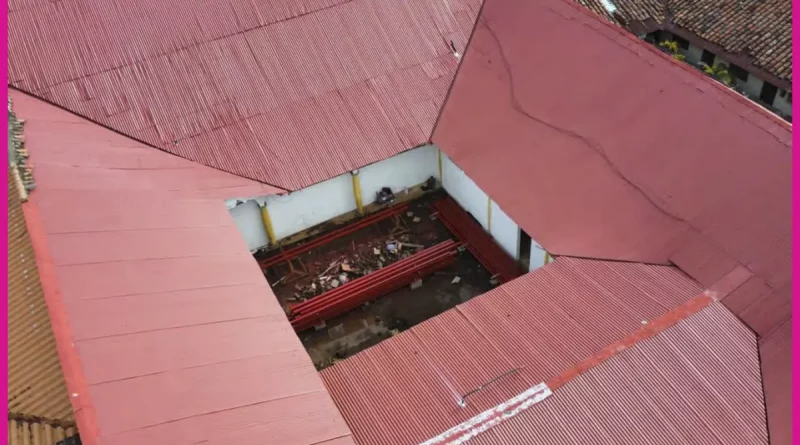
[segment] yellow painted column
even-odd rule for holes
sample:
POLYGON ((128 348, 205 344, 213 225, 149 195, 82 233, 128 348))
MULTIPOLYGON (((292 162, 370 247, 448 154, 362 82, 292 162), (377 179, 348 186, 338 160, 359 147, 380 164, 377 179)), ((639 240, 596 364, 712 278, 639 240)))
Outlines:
POLYGON ((356 203, 357 212, 360 217, 364 215, 363 201, 362 197, 358 170, 351 171, 353 191, 356 203))
POLYGON ((549 253, 545 251, 544 259, 544 263, 545 265, 550 263, 552 260, 552 258, 549 253))
POLYGON ((492 208, 492 199, 487 197, 487 230, 491 235, 492 208))
POLYGON ((271 219, 266 203, 260 206, 262 221, 267 235, 269 240, 270 245, 274 245, 276 243, 276 239, 271 219))
POLYGON ((442 153, 440 149, 437 149, 438 159, 438 165, 439 179, 443 187, 443 162, 442 153))

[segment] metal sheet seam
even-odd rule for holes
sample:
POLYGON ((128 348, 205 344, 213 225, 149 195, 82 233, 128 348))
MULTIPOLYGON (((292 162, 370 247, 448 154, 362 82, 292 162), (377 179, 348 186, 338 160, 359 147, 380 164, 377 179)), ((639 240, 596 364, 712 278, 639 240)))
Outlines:
POLYGON ((550 388, 544 383, 540 383, 510 399, 448 430, 441 434, 422 443, 421 445, 432 445, 437 444, 460 445, 504 421, 515 416, 552 395, 550 388))

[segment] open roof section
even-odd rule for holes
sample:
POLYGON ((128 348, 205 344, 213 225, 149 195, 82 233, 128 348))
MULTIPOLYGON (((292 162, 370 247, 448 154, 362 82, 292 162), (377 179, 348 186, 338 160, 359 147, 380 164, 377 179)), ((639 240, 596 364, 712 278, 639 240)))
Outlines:
POLYGON ((9 1, 9 84, 59 105, 138 140, 199 163, 290 190, 298 189, 380 160, 427 142, 458 64, 450 43, 462 54, 480 6, 480 0, 431 1, 321 0, 252 2, 247 0, 222 1, 210 0, 96 2, 88 0, 67 0, 58 2, 9 1))
MULTIPOLYGON (((766 444, 767 434, 755 335, 692 280, 673 267, 563 258, 491 291, 320 372, 359 445, 422 443, 469 421, 544 381, 552 391, 552 396, 521 410, 515 418, 513 406, 504 409, 507 419, 474 439, 475 443, 498 444, 542 443, 677 444, 714 443, 766 444)), ((481 421, 472 426, 480 430, 481 421)))
POLYGON ((521 0, 487 0, 432 139, 516 222, 549 252, 562 255, 676 265, 706 287, 719 283, 735 289, 722 302, 758 334, 763 351, 762 368, 773 443, 785 443, 792 436, 787 410, 790 402, 788 350, 791 344, 791 125, 693 69, 681 64, 571 2, 560 0, 529 2, 521 0))
POLYGON ((155 150, 22 93, 10 91, 15 112, 25 123, 25 135, 37 185, 24 209, 54 329, 59 354, 83 444, 260 444, 267 443, 338 444, 352 443, 349 432, 309 358, 278 305, 226 209, 224 198, 270 194, 278 190, 155 150))

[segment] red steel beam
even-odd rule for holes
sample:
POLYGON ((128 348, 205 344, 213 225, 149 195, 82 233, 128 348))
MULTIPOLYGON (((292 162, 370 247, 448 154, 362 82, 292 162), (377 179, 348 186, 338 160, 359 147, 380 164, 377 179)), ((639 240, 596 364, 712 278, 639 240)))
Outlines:
POLYGON ((288 261, 295 257, 334 240, 355 232, 363 228, 377 223, 407 210, 408 204, 400 204, 387 209, 374 213, 363 218, 358 221, 336 230, 330 232, 301 245, 286 250, 264 259, 258 261, 259 266, 264 270, 277 264, 288 261))
POLYGON ((439 220, 460 240, 466 243, 467 247, 480 263, 491 273, 500 277, 501 281, 509 281, 521 275, 522 271, 513 259, 506 254, 484 230, 481 226, 477 223, 454 201, 447 197, 432 203, 433 207, 438 213, 439 220))
POLYGON ((354 280, 297 306, 293 309, 291 322, 295 330, 299 332, 309 328, 321 322, 342 314, 365 303, 406 285, 421 277, 428 275, 449 265, 455 261, 458 248, 458 244, 449 240, 424 250, 373 273, 354 280))
POLYGON ((384 277, 388 277, 397 276, 405 272, 412 271, 420 264, 437 257, 443 253, 452 252, 457 246, 452 240, 448 240, 388 266, 370 274, 352 281, 308 301, 300 304, 293 308, 293 316, 315 310, 316 308, 340 297, 357 292, 379 281, 384 277))
POLYGON ((307 312, 312 311, 317 307, 325 304, 332 299, 359 291, 363 288, 372 284, 377 280, 384 276, 394 276, 414 269, 418 264, 423 263, 434 257, 437 257, 443 253, 448 253, 459 246, 451 240, 447 240, 434 246, 430 247, 402 260, 391 264, 372 273, 349 282, 342 285, 310 300, 299 304, 292 308, 292 315, 300 315, 307 312))

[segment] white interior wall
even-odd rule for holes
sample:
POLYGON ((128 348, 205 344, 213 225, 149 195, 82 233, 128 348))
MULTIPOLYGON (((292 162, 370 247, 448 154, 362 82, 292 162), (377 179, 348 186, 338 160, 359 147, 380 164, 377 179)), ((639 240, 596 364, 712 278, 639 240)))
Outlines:
POLYGON ((389 159, 360 168, 359 177, 364 205, 374 202, 378 191, 384 187, 390 187, 396 195, 405 190, 425 182, 431 176, 438 177, 438 168, 437 149, 431 145, 426 145, 400 154, 389 159))
POLYGON ((499 245, 514 259, 519 259, 520 230, 518 225, 506 214, 496 202, 489 200, 489 196, 479 188, 475 182, 448 157, 442 152, 442 185, 449 195, 463 208, 472 214, 476 219, 492 236, 499 245), (491 205, 491 215, 488 209, 491 205))
POLYGON ((508 255, 515 259, 519 259, 519 253, 520 233, 519 226, 500 208, 498 204, 493 201, 491 203, 491 215, 490 233, 495 240, 508 255))
POLYGON ((531 242, 530 256, 529 265, 529 271, 532 271, 541 267, 546 264, 546 260, 548 256, 546 250, 539 245, 534 239, 531 242))
POLYGON ((488 231, 488 196, 448 157, 442 152, 442 186, 453 199, 464 209, 473 215, 483 228, 488 231))
POLYGON ((288 194, 267 196, 266 203, 272 222, 275 237, 279 240, 297 233, 356 209, 356 205, 352 185, 351 173, 347 173, 288 194))
MULTIPOLYGON (((228 200, 227 204, 230 212, 251 250, 268 246, 268 240, 263 224, 258 204, 266 201, 276 238, 280 240, 347 213, 356 210, 356 205, 351 174, 347 173, 291 193, 266 197, 242 199, 245 203, 234 207, 236 200, 228 200)), ((399 193, 403 190, 425 182, 430 176, 438 176, 438 150, 432 146, 424 146, 400 154, 396 156, 362 168, 359 172, 359 178, 364 206, 375 201, 377 191, 384 187, 390 187, 394 193, 399 193)))
POLYGON ((252 251, 265 246, 268 244, 268 239, 261 216, 261 212, 258 203, 252 200, 248 200, 236 206, 228 209, 231 215, 240 232, 246 241, 249 249, 252 251))

